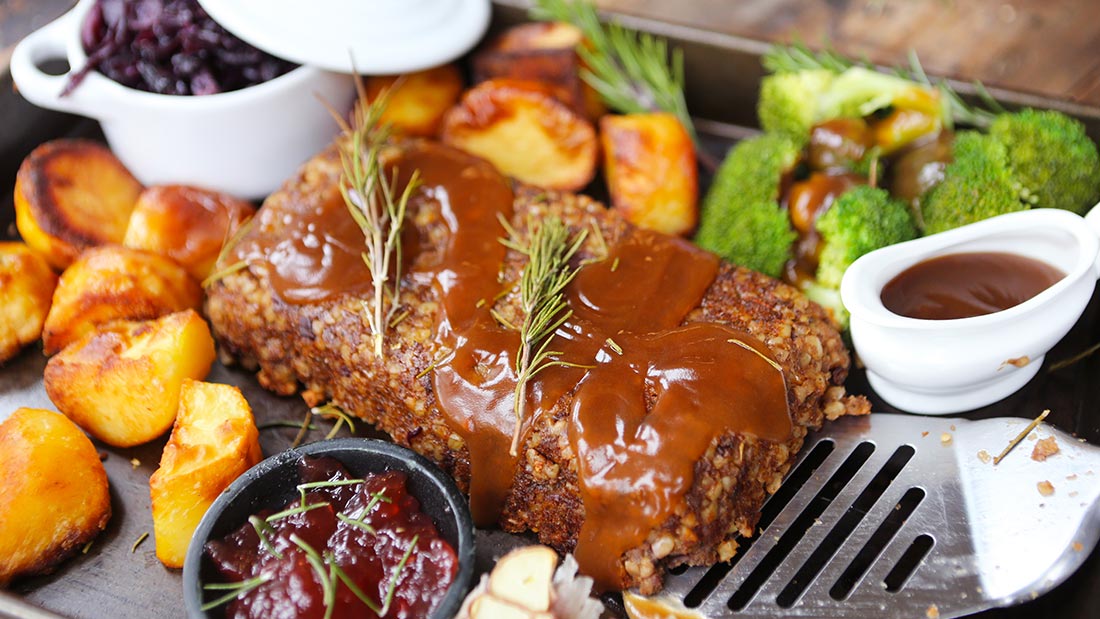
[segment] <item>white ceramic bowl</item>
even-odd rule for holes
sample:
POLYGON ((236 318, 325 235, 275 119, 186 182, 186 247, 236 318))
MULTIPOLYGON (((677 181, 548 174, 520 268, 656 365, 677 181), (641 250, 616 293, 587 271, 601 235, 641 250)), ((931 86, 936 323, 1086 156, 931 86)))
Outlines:
POLYGON ((346 75, 303 66, 272 80, 240 90, 205 96, 176 96, 156 94, 125 87, 95 71, 88 72, 80 86, 67 96, 59 96, 69 79, 69 74, 54 76, 42 72, 37 66, 48 59, 67 58, 71 72, 83 67, 87 59, 80 40, 80 25, 95 0, 82 0, 71 11, 28 36, 16 46, 11 59, 11 75, 21 94, 37 106, 88 116, 99 121, 112 150, 140 181, 146 184, 180 183, 202 186, 250 199, 263 197, 278 187, 298 166, 329 143, 338 129, 321 99, 339 110, 347 109, 354 97, 354 81, 346 75))
POLYGON ((1038 371, 1047 352, 1070 330, 1088 304, 1100 273, 1100 206, 1084 218, 1064 210, 1038 209, 1003 215, 953 230, 877 250, 860 258, 847 270, 841 284, 841 298, 851 315, 851 333, 855 349, 866 368, 871 386, 884 400, 905 411, 928 414, 949 414, 975 409, 1006 397, 1026 384, 1038 371), (1011 252, 1051 264, 1066 274, 1064 278, 1035 297, 1015 307, 988 315, 952 320, 920 320, 897 315, 885 308, 880 297, 884 285, 910 266, 932 257, 961 252, 1011 252))

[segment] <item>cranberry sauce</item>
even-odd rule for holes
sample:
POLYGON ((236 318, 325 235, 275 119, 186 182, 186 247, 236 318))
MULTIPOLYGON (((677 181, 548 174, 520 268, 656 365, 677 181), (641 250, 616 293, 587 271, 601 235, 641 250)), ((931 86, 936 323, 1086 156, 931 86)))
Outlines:
MULTIPOLYGON (((329 603, 332 618, 425 618, 439 603, 459 570, 456 552, 440 535, 430 517, 420 511, 419 501, 407 491, 405 473, 392 471, 352 480, 342 465, 334 459, 303 457, 299 464, 302 496, 278 511, 262 510, 225 538, 206 542, 205 551, 226 583, 252 583, 225 607, 226 618, 325 617, 329 603)), ((227 593, 207 585, 207 600, 227 593)))

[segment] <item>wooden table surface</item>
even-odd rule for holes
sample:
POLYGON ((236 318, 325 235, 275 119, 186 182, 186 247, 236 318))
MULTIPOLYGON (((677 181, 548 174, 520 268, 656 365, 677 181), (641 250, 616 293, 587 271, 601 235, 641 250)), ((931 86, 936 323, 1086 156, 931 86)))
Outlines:
MULTIPOLYGON (((602 9, 766 41, 787 41, 797 37, 814 46, 828 40, 841 52, 888 65, 905 64, 909 48, 917 52, 928 73, 954 77, 967 81, 976 79, 992 86, 1100 107, 1100 0, 607 0, 595 0, 602 9)), ((4 66, 4 51, 32 29, 43 24, 73 4, 73 0, 0 0, 0 66, 4 66)))
POLYGON ((771 42, 798 38, 815 47, 827 40, 842 53, 890 66, 906 64, 909 49, 915 50, 927 72, 971 81, 977 79, 987 85, 1100 107, 1100 3, 1096 0, 735 0, 596 0, 602 9, 771 42))

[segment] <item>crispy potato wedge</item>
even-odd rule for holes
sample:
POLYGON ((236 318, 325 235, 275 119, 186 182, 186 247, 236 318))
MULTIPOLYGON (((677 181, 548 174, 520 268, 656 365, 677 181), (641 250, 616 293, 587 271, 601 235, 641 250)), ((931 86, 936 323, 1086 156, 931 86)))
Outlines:
POLYGON ((697 220, 698 183, 695 151, 691 137, 674 115, 665 113, 646 113, 642 114, 608 115, 600 120, 600 129, 604 155, 604 170, 613 207, 621 211, 628 220, 642 227, 674 235, 686 234, 695 227, 697 220))
POLYGON ((16 225, 24 241, 35 250, 43 254, 53 267, 64 270, 83 250, 98 245, 121 242, 142 186, 113 154, 102 144, 85 140, 55 140, 39 146, 23 162, 17 174, 14 196, 16 225))
POLYGON ((594 121, 607 111, 598 94, 581 79, 580 70, 584 65, 575 49, 585 41, 579 28, 564 22, 528 22, 511 27, 474 54, 472 64, 475 83, 500 78, 536 81, 548 84, 558 98, 577 112, 594 121))
POLYGON ((122 244, 128 247, 149 251, 170 258, 185 268, 195 281, 202 281, 209 275, 225 243, 256 212, 252 204, 223 193, 189 186, 171 185, 146 188, 140 195, 130 218, 122 244))
POLYGON ((257 430, 250 407, 238 388, 228 385, 207 383, 185 379, 179 393, 179 409, 171 435, 162 455, 160 466, 149 479, 157 557, 166 567, 182 568, 187 548, 195 529, 208 507, 227 486, 249 468, 262 459, 257 430))
POLYGON ((117 246, 105 246, 88 250, 61 275, 43 331, 44 352, 48 355, 55 354, 71 342, 94 331, 97 326, 115 320, 135 320, 150 319, 188 308, 198 309, 202 300, 202 290, 183 268, 171 260, 148 252, 117 246))
POLYGON ((0 242, 0 364, 11 359, 26 345, 39 339, 57 281, 57 277, 45 259, 26 245, 18 242, 0 242))
POLYGON ((595 172, 598 145, 594 128, 589 122, 554 97, 548 87, 535 82, 504 80, 489 80, 467 91, 458 105, 449 111, 444 123, 442 138, 443 142, 490 161, 502 172, 526 183, 553 189, 578 190, 591 182, 595 172))
POLYGON ((51 572, 56 565, 96 537, 106 526, 112 514, 107 477, 96 448, 80 429, 64 416, 48 410, 20 408, 0 424, 0 523, 0 589, 17 577, 51 572))
POLYGON ((77 340, 49 360, 43 373, 46 393, 59 410, 93 436, 112 446, 129 447, 147 442, 161 435, 171 427, 176 416, 181 386, 185 379, 202 379, 208 374, 215 357, 214 342, 207 324, 194 310, 190 309, 150 321, 115 321, 77 340))
POLYGON ((369 99, 373 100, 387 90, 396 87, 393 91, 388 105, 381 115, 381 122, 390 124, 397 133, 410 136, 433 137, 438 135, 446 112, 458 101, 464 85, 461 73, 456 65, 448 64, 422 71, 400 76, 373 76, 366 79, 366 91, 369 99))

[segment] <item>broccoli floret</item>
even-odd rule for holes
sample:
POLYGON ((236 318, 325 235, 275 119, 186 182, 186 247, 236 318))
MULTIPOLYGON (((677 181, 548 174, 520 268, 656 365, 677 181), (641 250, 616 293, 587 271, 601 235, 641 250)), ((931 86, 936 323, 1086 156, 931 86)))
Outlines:
POLYGON ((800 155, 799 145, 789 138, 778 134, 764 134, 740 142, 729 153, 718 170, 702 206, 699 229, 695 237, 696 243, 730 261, 775 277, 779 275, 790 256, 791 246, 796 237, 786 212, 778 203, 781 177, 796 164, 800 155))
POLYGON ((757 109, 760 125, 765 131, 785 134, 801 142, 807 139, 810 129, 818 120, 817 102, 828 89, 835 76, 832 71, 821 69, 769 75, 762 80, 757 109))
POLYGON ((950 105, 938 90, 908 79, 857 66, 848 69, 832 80, 828 89, 817 102, 817 121, 834 118, 863 117, 892 106, 900 108, 918 110, 939 118, 945 124, 950 122, 950 105))
POLYGON ((938 90, 914 81, 857 66, 839 73, 828 69, 808 69, 769 75, 762 81, 757 110, 760 123, 765 131, 783 133, 802 143, 807 140, 810 130, 814 125, 836 118, 861 118, 891 107, 922 112, 934 119, 937 127, 951 125, 950 103, 938 90))
POLYGON ((816 276, 818 283, 826 287, 839 288, 844 271, 859 257, 876 249, 916 238, 918 232, 911 218, 908 207, 903 203, 891 198, 887 191, 869 186, 859 186, 851 189, 837 198, 827 211, 818 218, 816 227, 824 243, 816 276))
POLYGON ((994 119, 988 134, 1003 144, 1007 150, 1010 168, 1027 192, 1028 201, 1039 207, 1060 208, 1083 214, 1100 199, 1100 156, 1095 145, 1086 135, 1084 125, 1078 121, 1056 111, 1038 111, 1029 109, 1013 114, 1003 114, 994 119))
POLYGON ((824 286, 814 281, 807 281, 802 286, 802 290, 806 297, 824 308, 831 317, 840 331, 847 331, 850 321, 850 314, 843 304, 839 289, 824 286))
POLYGON ((1029 206, 1020 200, 1019 184, 1009 170, 1007 152, 1003 144, 990 136, 971 131, 964 131, 957 134, 952 147, 953 161, 945 167, 943 180, 928 191, 920 203, 926 232, 930 234, 951 229, 1001 214, 1025 209, 1029 206))

